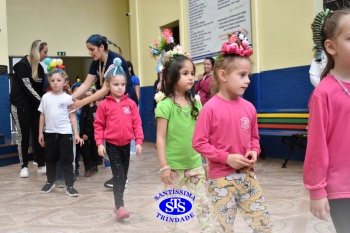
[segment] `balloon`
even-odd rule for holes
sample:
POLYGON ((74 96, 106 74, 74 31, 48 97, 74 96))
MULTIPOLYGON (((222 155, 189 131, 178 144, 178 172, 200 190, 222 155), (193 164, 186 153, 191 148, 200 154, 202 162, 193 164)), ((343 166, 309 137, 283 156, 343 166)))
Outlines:
POLYGON ((58 59, 57 58, 56 63, 58 66, 63 64, 63 60, 62 59, 58 59))
POLYGON ((51 71, 52 68, 49 66, 47 66, 47 71, 51 71))
POLYGON ((53 68, 57 66, 56 62, 54 61, 53 60, 50 64, 50 67, 53 68))
POLYGON ((61 65, 57 65, 57 68, 64 69, 65 69, 65 66, 61 65))
POLYGON ((44 63, 47 65, 49 65, 50 64, 52 60, 51 59, 47 57, 47 58, 44 59, 44 63))

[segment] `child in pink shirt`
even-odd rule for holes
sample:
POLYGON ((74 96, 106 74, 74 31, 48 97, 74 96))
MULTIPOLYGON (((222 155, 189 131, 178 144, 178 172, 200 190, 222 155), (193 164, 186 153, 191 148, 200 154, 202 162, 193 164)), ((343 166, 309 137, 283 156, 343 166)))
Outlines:
POLYGON ((319 13, 316 17, 312 25, 314 42, 315 42, 315 60, 321 60, 323 50, 327 56, 327 64, 321 76, 321 81, 312 94, 309 101, 308 141, 304 166, 304 186, 309 190, 310 196, 310 209, 313 215, 322 220, 326 220, 330 214, 337 233, 350 232, 350 223, 349 219, 350 207, 350 145, 348 142, 350 135, 350 125, 349 121, 350 105, 350 45, 349 41, 350 23, 350 9, 331 12, 328 9, 319 13))
POLYGON ((141 123, 141 119, 135 102, 124 95, 126 84, 126 76, 121 66, 122 62, 120 58, 115 58, 112 65, 109 68, 106 73, 107 74, 105 80, 110 89, 111 94, 105 98, 106 99, 99 103, 96 113, 94 124, 94 132, 96 143, 98 147, 98 154, 103 157, 108 154, 113 175, 113 189, 115 204, 114 211, 116 215, 116 220, 124 219, 129 217, 129 212, 125 210, 123 196, 129 167, 130 157, 130 143, 135 134, 136 146, 136 154, 139 155, 142 153, 142 144, 144 137, 141 123), (106 149, 103 143, 104 139, 106 142, 106 149))
POLYGON ((193 138, 193 148, 209 160, 209 189, 212 195, 212 199, 215 219, 215 232, 233 232, 233 223, 237 212, 240 211, 249 227, 255 232, 271 232, 270 216, 265 204, 263 195, 255 174, 252 168, 258 157, 260 150, 256 111, 253 105, 241 97, 249 85, 252 66, 249 56, 253 53, 246 36, 246 30, 234 32, 229 41, 222 46, 222 53, 217 57, 214 68, 214 77, 218 92, 204 106, 198 117, 193 138))

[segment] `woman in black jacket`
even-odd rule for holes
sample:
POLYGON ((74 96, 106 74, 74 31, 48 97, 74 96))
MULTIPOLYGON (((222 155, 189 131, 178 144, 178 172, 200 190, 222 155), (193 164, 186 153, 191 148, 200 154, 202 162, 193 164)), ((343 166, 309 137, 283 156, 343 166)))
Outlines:
POLYGON ((39 62, 44 60, 47 55, 48 49, 47 43, 41 40, 37 40, 32 43, 30 54, 24 57, 13 67, 14 73, 12 80, 10 96, 11 112, 13 118, 18 132, 18 152, 20 163, 22 167, 20 174, 20 177, 25 178, 29 176, 28 167, 28 154, 30 131, 32 135, 32 147, 34 155, 38 164, 38 173, 46 173, 44 150, 39 144, 38 141, 39 119, 40 113, 38 109, 43 94, 43 86, 45 78, 45 73, 43 68, 39 62))

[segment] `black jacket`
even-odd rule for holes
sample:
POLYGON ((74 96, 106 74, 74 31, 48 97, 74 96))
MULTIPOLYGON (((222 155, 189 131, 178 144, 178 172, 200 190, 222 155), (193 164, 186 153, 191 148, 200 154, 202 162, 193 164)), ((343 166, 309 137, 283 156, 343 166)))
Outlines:
POLYGON ((36 82, 32 77, 31 67, 28 60, 25 55, 13 68, 14 72, 11 82, 10 103, 16 107, 22 109, 26 109, 30 107, 38 109, 43 93, 43 85, 45 77, 45 73, 43 67, 38 63, 38 74, 39 78, 36 82))

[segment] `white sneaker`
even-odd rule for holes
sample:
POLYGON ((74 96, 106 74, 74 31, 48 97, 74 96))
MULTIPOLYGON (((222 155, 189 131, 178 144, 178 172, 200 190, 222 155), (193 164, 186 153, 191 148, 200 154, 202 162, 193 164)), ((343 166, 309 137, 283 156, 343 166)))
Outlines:
POLYGON ((43 167, 38 167, 37 172, 39 174, 46 174, 46 166, 41 166, 43 167))
POLYGON ((25 178, 29 177, 29 174, 28 169, 29 168, 25 167, 21 169, 20 176, 21 178, 25 178))
POLYGON ((33 160, 33 165, 36 166, 38 166, 38 163, 34 161, 33 160))

